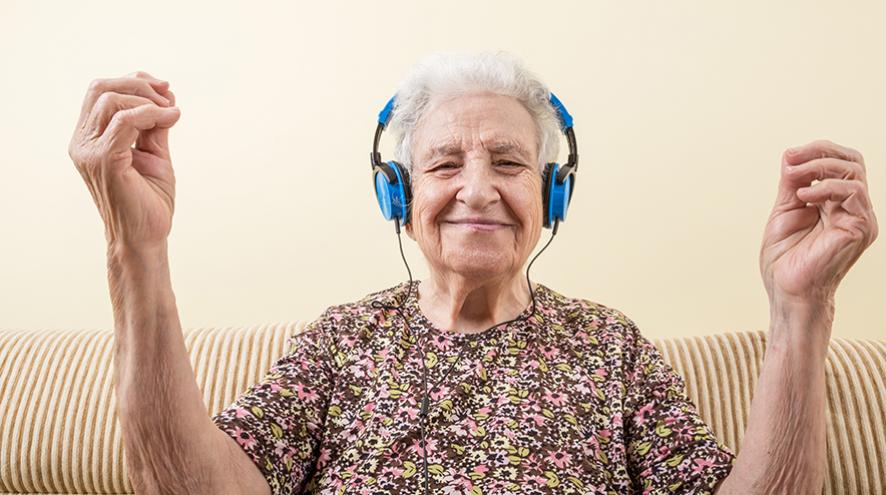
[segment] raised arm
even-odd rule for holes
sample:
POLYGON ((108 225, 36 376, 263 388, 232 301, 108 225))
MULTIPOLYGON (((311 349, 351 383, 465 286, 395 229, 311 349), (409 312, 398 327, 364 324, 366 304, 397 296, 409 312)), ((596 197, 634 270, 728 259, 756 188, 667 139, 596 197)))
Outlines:
POLYGON ((178 119, 180 114, 168 85, 141 71, 121 78, 96 80, 89 87, 68 152, 89 188, 105 224, 109 286, 115 324, 114 382, 117 406, 127 457, 128 475, 137 494, 209 493, 271 494, 262 474, 233 440, 213 424, 203 401, 187 353, 170 279, 167 246, 174 206, 175 183, 168 145, 168 130, 178 119))
POLYGON ((744 441, 732 471, 719 488, 718 494, 788 493, 793 494, 822 493, 826 473, 825 360, 833 322, 835 293, 839 283, 854 263, 878 235, 878 226, 868 193, 864 160, 858 151, 823 139, 788 151, 783 155, 778 195, 766 228, 760 254, 760 269, 770 302, 770 326, 766 353, 751 407, 749 422, 744 441))

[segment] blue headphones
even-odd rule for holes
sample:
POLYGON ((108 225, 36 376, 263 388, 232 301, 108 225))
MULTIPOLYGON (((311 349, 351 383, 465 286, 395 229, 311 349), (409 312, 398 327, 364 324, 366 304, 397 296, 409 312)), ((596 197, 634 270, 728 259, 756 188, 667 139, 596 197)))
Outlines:
MULTIPOLYGON (((381 135, 391 118, 396 95, 387 102, 379 114, 371 155, 374 188, 379 206, 386 220, 395 220, 396 231, 400 233, 400 225, 407 225, 411 219, 412 189, 408 173, 402 165, 395 161, 382 162, 378 147, 381 135)), ((553 227, 555 234, 559 222, 564 220, 574 190, 578 161, 577 147, 573 129, 573 119, 559 99, 551 92, 550 101, 558 115, 562 132, 566 135, 569 147, 568 162, 561 168, 557 162, 546 163, 542 178, 543 227, 548 228, 553 227)))

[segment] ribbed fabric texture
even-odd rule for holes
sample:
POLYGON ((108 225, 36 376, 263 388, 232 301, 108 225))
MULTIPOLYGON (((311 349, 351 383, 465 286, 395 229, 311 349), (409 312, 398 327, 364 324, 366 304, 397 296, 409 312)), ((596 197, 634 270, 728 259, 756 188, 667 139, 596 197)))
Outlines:
MULTIPOLYGON (((113 336, 112 331, 85 330, 81 331, 0 331, 0 494, 133 493, 127 474, 112 382, 113 336)), ((886 439, 884 411, 886 407, 886 342, 832 338, 826 365, 828 475, 824 494, 886 494, 886 439)), ((766 333, 761 331, 723 334, 711 336, 652 340, 668 362, 685 378, 687 391, 720 440, 738 454, 748 417, 751 399, 764 355, 766 333)), ((304 328, 305 321, 284 324, 242 327, 192 329, 185 332, 185 340, 200 388, 211 414, 217 413, 263 376, 274 360, 283 354, 287 337, 304 328)))

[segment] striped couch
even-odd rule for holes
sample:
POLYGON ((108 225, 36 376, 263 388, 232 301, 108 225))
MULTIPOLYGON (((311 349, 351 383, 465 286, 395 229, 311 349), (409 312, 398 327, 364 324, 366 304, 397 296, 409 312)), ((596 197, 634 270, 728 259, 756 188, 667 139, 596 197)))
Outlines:
MULTIPOLYGON (((0 494, 131 493, 118 421, 115 416, 112 371, 113 332, 92 330, 68 331, 0 331, 0 494)), ((886 494, 886 422, 886 342, 834 338, 827 359, 827 494, 886 494)), ((743 332, 702 337, 653 340, 666 359, 686 380, 687 392, 720 439, 736 452, 741 444, 765 348, 765 332, 743 332)), ((286 324, 236 328, 205 328, 185 331, 185 339, 204 398, 213 415, 259 379, 283 351, 287 337, 303 328, 304 321, 286 324)))

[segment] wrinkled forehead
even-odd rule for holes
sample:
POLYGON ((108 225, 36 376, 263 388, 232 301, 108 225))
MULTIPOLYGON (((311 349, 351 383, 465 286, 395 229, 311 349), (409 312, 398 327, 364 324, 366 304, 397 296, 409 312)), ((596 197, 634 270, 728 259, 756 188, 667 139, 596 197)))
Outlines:
POLYGON ((498 155, 510 155, 526 160, 533 160, 537 151, 537 125, 526 108, 516 98, 492 94, 474 94, 432 100, 418 123, 413 153, 419 164, 448 156, 461 155, 479 147, 498 155))

